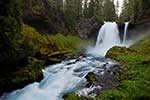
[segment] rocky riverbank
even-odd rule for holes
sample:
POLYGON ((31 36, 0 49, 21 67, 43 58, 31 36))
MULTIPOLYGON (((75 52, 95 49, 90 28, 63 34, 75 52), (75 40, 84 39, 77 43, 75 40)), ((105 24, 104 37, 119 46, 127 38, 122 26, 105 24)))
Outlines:
MULTIPOLYGON (((104 91, 101 96, 94 99, 85 97, 86 96, 79 96, 75 94, 71 94, 67 96, 65 100, 112 100, 112 99, 116 100, 120 100, 121 97, 121 100, 138 100, 140 99, 145 100, 149 100, 150 98, 150 94, 149 96, 150 90, 149 86, 150 82, 149 72, 150 70, 150 51, 150 39, 149 34, 142 39, 130 47, 129 48, 121 47, 114 47, 108 51, 106 57, 108 57, 118 61, 123 65, 124 65, 124 67, 119 77, 119 84, 113 88, 110 89, 110 88, 106 91, 104 91)), ((98 77, 99 80, 101 80, 104 78, 102 77, 98 77)), ((107 77, 109 77, 109 73, 107 73, 107 77)), ((110 81, 112 79, 106 78, 107 79, 110 81)), ((101 81, 98 82, 101 84, 101 81)), ((101 93, 100 91, 97 93, 101 93)), ((94 82, 93 83, 94 85, 94 82)))
MULTIPOLYGON (((92 72, 88 73, 86 77, 85 77, 87 81, 85 86, 86 87, 80 90, 75 93, 72 93, 64 96, 65 100, 87 100, 97 97, 101 97, 103 95, 104 91, 105 91, 116 88, 119 84, 119 78, 121 73, 124 69, 122 65, 120 63, 113 61, 109 59, 105 59, 105 62, 101 68, 101 70, 97 70, 96 72, 92 72)), ((100 62, 102 60, 101 58, 100 62)))

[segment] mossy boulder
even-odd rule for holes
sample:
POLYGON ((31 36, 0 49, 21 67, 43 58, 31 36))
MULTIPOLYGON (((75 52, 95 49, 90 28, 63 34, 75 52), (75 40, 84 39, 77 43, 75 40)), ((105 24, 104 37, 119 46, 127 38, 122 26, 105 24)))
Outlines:
POLYGON ((117 60, 117 58, 118 56, 130 54, 130 52, 134 53, 135 54, 138 52, 134 50, 129 48, 123 47, 115 46, 113 47, 109 50, 108 51, 106 55, 106 57, 116 60, 117 60))

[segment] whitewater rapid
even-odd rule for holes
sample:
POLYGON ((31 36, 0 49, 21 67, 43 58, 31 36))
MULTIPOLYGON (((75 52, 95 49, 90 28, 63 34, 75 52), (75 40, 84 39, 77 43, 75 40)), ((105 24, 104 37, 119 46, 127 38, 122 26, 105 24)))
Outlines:
POLYGON ((63 100, 62 96, 68 93, 77 91, 83 89, 85 86, 86 81, 85 76, 90 72, 99 73, 103 74, 105 71, 106 70, 102 67, 107 63, 111 64, 115 64, 109 60, 107 60, 103 58, 96 58, 92 56, 86 56, 88 57, 84 57, 79 60, 75 59, 67 61, 65 61, 59 64, 51 65, 44 69, 43 71, 44 77, 42 81, 40 82, 35 82, 31 84, 28 85, 22 89, 15 90, 14 92, 8 94, 4 94, 1 98, 0 96, 0 100, 63 100))

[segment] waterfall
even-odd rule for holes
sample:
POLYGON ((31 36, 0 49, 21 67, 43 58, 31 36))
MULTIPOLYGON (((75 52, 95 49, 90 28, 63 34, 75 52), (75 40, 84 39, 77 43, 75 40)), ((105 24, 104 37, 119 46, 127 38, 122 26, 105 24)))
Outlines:
POLYGON ((125 22, 124 33, 123 41, 123 45, 125 45, 126 41, 127 30, 129 23, 130 22, 125 22))
POLYGON ((108 50, 112 47, 116 45, 120 45, 120 39, 119 34, 118 27, 116 23, 117 22, 105 22, 104 24, 100 29, 97 39, 95 47, 95 50, 96 54, 101 54, 99 55, 105 56, 105 55, 107 51, 108 50))

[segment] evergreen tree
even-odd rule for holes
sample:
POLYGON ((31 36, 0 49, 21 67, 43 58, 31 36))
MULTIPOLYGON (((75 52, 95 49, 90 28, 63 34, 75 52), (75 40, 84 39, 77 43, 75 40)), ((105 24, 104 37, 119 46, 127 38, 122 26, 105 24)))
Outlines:
POLYGON ((96 4, 95 0, 90 0, 89 6, 88 9, 88 15, 89 17, 93 17, 95 14, 96 8, 96 4))
POLYGON ((115 8, 114 1, 112 0, 105 0, 104 3, 104 11, 103 9, 104 15, 104 20, 107 21, 115 21, 117 18, 117 16, 115 8))
POLYGON ((82 7, 83 3, 82 5, 82 0, 76 0, 75 6, 76 4, 75 8, 76 6, 77 16, 77 20, 81 20, 80 19, 82 16, 82 9, 83 11, 82 7))
POLYGON ((18 58, 17 56, 17 52, 15 48, 16 48, 17 37, 19 36, 18 33, 20 33, 21 29, 21 2, 22 4, 21 0, 1 0, 0 3, 0 64, 3 68, 3 70, 7 69, 7 68, 12 66, 16 63, 18 58))
POLYGON ((82 15, 82 0, 66 0, 65 15, 64 13, 65 17, 66 20, 65 20, 68 27, 70 31, 72 31, 76 24, 80 19, 82 15))
POLYGON ((96 5, 95 14, 96 15, 94 15, 98 21, 103 21, 104 20, 104 16, 103 7, 104 9, 103 4, 104 0, 97 0, 95 1, 96 3, 95 7, 96 5))
POLYGON ((0 65, 3 66, 13 66, 17 61, 17 55, 16 55, 17 53, 15 49, 16 45, 16 40, 19 35, 19 34, 21 30, 21 2, 23 1, 19 0, 1 0, 0 3, 0 65))
POLYGON ((125 0, 124 0, 122 10, 122 14, 121 12, 120 18, 121 22, 124 22, 129 20, 131 16, 131 9, 129 12, 130 7, 129 9, 129 1, 125 0))
POLYGON ((146 0, 124 0, 124 3, 122 12, 120 18, 122 21, 128 21, 133 18, 136 18, 137 14, 138 16, 139 11, 142 11, 146 8, 150 8, 149 6, 146 6, 150 4, 150 2, 146 0))
POLYGON ((84 0, 83 7, 83 14, 84 18, 88 18, 88 0, 84 0))
POLYGON ((63 12, 63 1, 61 0, 54 0, 54 5, 57 9, 58 10, 62 12, 63 12))

